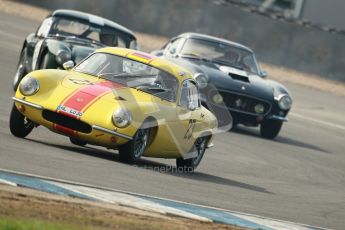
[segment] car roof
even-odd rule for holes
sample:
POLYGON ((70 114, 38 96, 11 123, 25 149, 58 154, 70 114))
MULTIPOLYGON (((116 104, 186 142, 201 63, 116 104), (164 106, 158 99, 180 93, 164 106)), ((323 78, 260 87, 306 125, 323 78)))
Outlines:
POLYGON ((74 10, 60 9, 56 10, 50 14, 50 16, 67 17, 77 18, 80 19, 89 21, 89 23, 96 24, 102 26, 107 26, 128 34, 134 38, 136 38, 135 37, 134 33, 125 27, 110 20, 91 14, 79 11, 74 10))
POLYGON ((212 41, 225 44, 228 45, 246 50, 252 53, 254 52, 249 48, 239 43, 234 42, 216 37, 204 34, 198 33, 186 32, 188 33, 184 33, 177 36, 177 38, 194 38, 199 39, 212 41))
POLYGON ((180 81, 182 81, 186 79, 193 79, 192 75, 189 71, 182 67, 174 63, 163 58, 152 55, 141 51, 124 48, 114 47, 105 47, 107 48, 102 48, 95 51, 95 52, 100 53, 107 53, 116 55, 131 59, 142 63, 147 64, 172 74, 180 81))

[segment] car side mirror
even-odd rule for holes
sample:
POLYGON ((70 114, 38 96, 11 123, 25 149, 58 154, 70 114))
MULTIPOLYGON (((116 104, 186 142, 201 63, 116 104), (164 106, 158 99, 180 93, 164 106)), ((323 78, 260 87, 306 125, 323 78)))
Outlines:
POLYGON ((260 75, 262 78, 266 78, 268 75, 267 71, 263 70, 260 75))
POLYGON ((176 48, 172 47, 174 48, 170 48, 169 51, 170 54, 173 55, 176 53, 176 48))
POLYGON ((74 63, 71 59, 70 61, 68 61, 64 63, 63 62, 63 67, 65 70, 69 70, 73 68, 74 67, 74 63))

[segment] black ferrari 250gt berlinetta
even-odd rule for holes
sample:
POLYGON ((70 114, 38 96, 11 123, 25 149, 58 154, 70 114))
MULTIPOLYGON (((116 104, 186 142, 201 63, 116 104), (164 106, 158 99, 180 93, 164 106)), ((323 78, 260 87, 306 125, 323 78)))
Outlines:
POLYGON ((124 47, 133 49, 137 49, 137 45, 136 38, 132 32, 126 28, 112 21, 90 14, 72 10, 57 10, 44 19, 36 32, 27 36, 23 44, 13 84, 15 91, 21 79, 28 73, 34 70, 52 68, 62 68, 64 63, 72 60, 75 64, 97 49, 106 46, 111 46, 124 47))
MULTIPOLYGON (((261 135, 266 138, 275 138, 280 132, 283 122, 288 120, 287 116, 292 104, 292 99, 287 89, 280 83, 267 79, 266 72, 261 69, 252 50, 240 44, 226 40, 202 34, 192 33, 185 33, 171 39, 161 50, 151 52, 158 56, 163 56, 183 66, 192 71, 201 89, 203 104, 212 111, 220 103, 224 104, 229 110, 233 118, 233 126, 240 123, 249 126, 260 126, 261 135)), ((217 118, 221 118, 222 114, 215 114, 217 118)))

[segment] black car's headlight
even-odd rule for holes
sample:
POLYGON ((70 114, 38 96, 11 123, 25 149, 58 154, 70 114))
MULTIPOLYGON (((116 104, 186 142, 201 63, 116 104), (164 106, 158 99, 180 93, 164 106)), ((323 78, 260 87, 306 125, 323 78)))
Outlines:
POLYGON ((24 95, 26 96, 30 96, 34 94, 39 90, 40 86, 38 80, 37 80, 33 77, 29 76, 25 76, 21 81, 19 87, 20 92, 24 95))
POLYGON ((130 111, 121 108, 121 109, 116 110, 113 114, 112 119, 114 125, 120 128, 122 128, 126 127, 130 124, 132 120, 132 116, 130 112, 130 111))
POLYGON ((287 110, 291 108, 292 103, 292 99, 289 95, 285 94, 282 94, 278 96, 277 101, 278 99, 278 104, 279 108, 283 110, 287 110))
POLYGON ((194 76, 194 78, 198 85, 201 89, 206 87, 208 85, 208 81, 209 81, 207 76, 202 73, 196 73, 194 76))
POLYGON ((72 57, 71 52, 70 50, 63 49, 59 50, 56 54, 56 57, 55 57, 58 64, 62 64, 61 65, 70 60, 71 60, 72 57))

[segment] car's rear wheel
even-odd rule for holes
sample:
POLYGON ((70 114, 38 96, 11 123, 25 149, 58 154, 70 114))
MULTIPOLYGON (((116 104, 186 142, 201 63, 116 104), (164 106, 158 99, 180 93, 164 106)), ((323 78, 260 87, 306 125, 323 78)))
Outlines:
POLYGON ((176 159, 176 164, 177 168, 179 171, 188 172, 193 172, 197 167, 200 163, 203 157, 207 147, 207 144, 209 137, 205 136, 206 137, 199 137, 196 141, 193 148, 193 151, 196 151, 197 155, 197 156, 193 158, 187 159, 180 158, 176 159))
POLYGON ((119 158, 122 162, 131 164, 133 163, 141 157, 144 153, 149 142, 150 132, 150 128, 145 128, 141 127, 143 128, 138 129, 132 140, 129 141, 125 144, 118 147, 119 153, 119 158))
POLYGON ((69 138, 71 143, 75 145, 82 146, 84 146, 88 143, 86 142, 76 138, 71 137, 69 138))
POLYGON ((270 120, 266 120, 261 123, 260 130, 261 136, 268 139, 274 139, 279 133, 281 129, 283 123, 282 121, 270 120))
POLYGON ((26 74, 25 63, 25 61, 26 47, 22 50, 20 57, 17 67, 17 69, 16 73, 14 77, 13 86, 14 91, 16 91, 21 80, 26 74))
POLYGON ((32 121, 28 120, 25 116, 20 113, 14 104, 13 104, 10 116, 10 120, 9 124, 10 126, 10 130, 13 135, 17 137, 23 138, 27 136, 33 129, 35 126, 35 125, 32 121))

